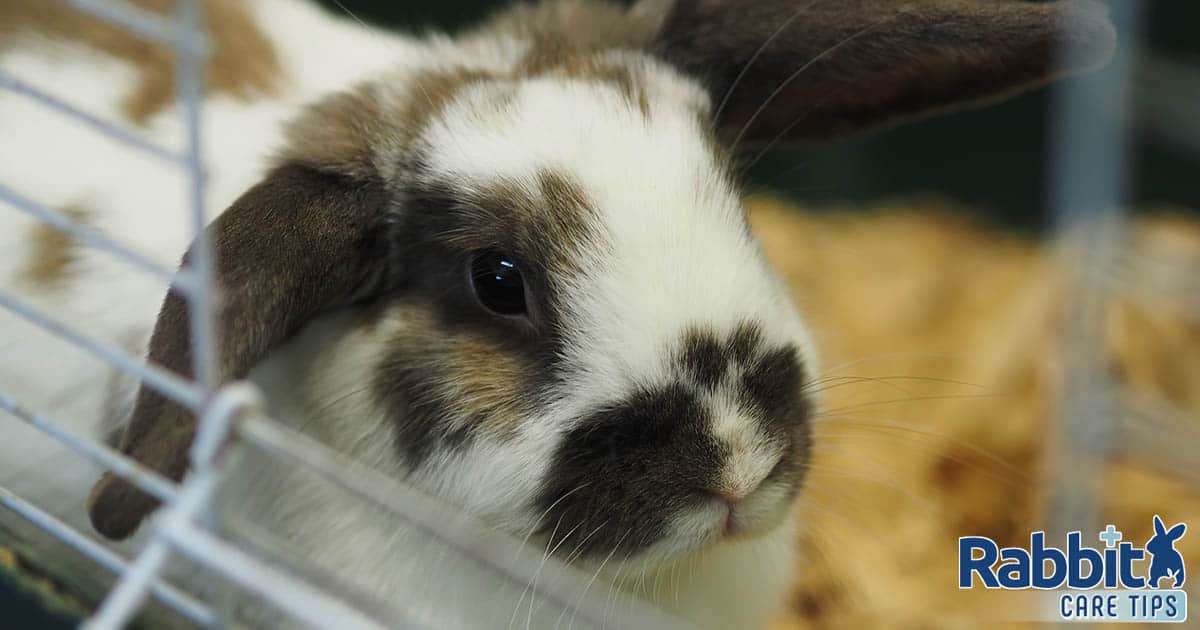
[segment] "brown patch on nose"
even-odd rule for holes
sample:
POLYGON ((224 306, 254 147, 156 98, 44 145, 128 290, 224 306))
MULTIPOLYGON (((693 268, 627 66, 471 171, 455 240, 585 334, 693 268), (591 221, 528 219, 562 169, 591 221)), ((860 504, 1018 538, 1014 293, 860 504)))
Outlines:
MULTIPOLYGON (((78 259, 77 243, 71 236, 44 223, 39 222, 31 228, 29 237, 32 248, 31 256, 22 274, 29 283, 40 286, 49 286, 60 285, 68 279, 78 259)), ((86 223, 91 214, 81 205, 71 205, 61 209, 60 214, 78 224, 86 223)))
MULTIPOLYGON (((139 72, 138 84, 123 100, 122 109, 133 122, 143 124, 152 116, 170 105, 174 97, 175 55, 169 46, 142 38, 124 29, 72 7, 65 0, 10 0, 0 3, 0 49, 19 31, 34 31, 58 39, 65 38, 133 64, 139 72)), ((211 51, 205 70, 205 85, 207 93, 220 93, 244 100, 275 93, 284 81, 283 70, 273 43, 258 27, 242 0, 205 0, 202 4, 205 33, 211 51)), ((142 9, 168 17, 173 15, 175 0, 124 0, 142 9)))
POLYGON ((757 353, 762 344, 762 334, 760 326, 751 322, 742 322, 735 329, 733 333, 728 339, 727 348, 732 357, 740 364, 746 366, 757 353))
POLYGON ((756 372, 761 371, 761 366, 753 365, 762 347, 762 334, 760 325, 751 321, 743 321, 726 337, 709 328, 701 326, 691 326, 683 334, 676 357, 677 364, 693 381, 697 386, 710 391, 715 390, 735 363, 741 369, 756 372))
POLYGON ((792 415, 808 416, 807 405, 801 391, 805 377, 804 370, 800 363, 796 347, 789 344, 770 350, 758 356, 742 375, 743 404, 769 421, 785 421, 792 415))
POLYGON ((702 388, 711 391, 720 383, 728 368, 728 361, 722 345, 713 331, 697 327, 693 327, 684 334, 679 360, 681 367, 702 388))

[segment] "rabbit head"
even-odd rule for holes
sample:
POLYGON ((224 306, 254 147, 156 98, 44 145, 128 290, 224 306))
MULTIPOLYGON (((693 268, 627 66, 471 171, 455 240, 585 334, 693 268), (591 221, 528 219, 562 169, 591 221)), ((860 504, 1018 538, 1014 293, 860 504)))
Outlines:
MULTIPOLYGON (((809 448, 816 356, 792 299, 767 266, 743 216, 735 158, 745 147, 836 136, 1006 95, 1097 64, 1111 52, 1114 33, 1093 2, 825 1, 647 0, 628 10, 579 0, 519 7, 456 39, 430 38, 422 60, 313 104, 292 123, 275 166, 210 226, 220 298, 216 316, 221 380, 241 378, 320 314, 352 310, 356 323, 324 343, 349 348, 368 376, 348 399, 323 401, 343 414, 341 445, 384 444, 397 470, 418 486, 512 531, 579 532, 564 548, 591 557, 614 553, 672 558, 731 536, 753 536, 783 523, 803 479, 809 448), (1084 52, 1060 63, 1054 49, 1065 39, 1084 52)), ((196 422, 186 410, 143 387, 121 441, 123 452, 175 479, 183 477, 196 422)), ((111 537, 127 537, 155 506, 154 500, 108 474, 94 487, 89 510, 96 529, 111 537)), ((148 359, 190 376, 189 322, 184 297, 168 293, 150 341, 148 359)), ((336 379, 339 362, 313 363, 318 378, 336 379)))

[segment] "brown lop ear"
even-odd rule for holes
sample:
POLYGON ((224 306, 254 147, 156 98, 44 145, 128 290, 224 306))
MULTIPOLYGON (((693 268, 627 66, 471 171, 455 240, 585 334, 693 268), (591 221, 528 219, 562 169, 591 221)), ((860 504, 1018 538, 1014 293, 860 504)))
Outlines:
MULTIPOLYGON (((216 316, 219 374, 222 381, 244 377, 255 363, 318 312, 354 301, 379 288, 386 276, 386 244, 380 227, 386 207, 386 194, 381 183, 328 172, 295 162, 276 167, 265 179, 242 196, 208 228, 215 257, 218 310, 216 316)), ((120 447, 125 454, 172 479, 180 481, 187 469, 189 448, 197 426, 191 412, 142 385, 120 447)), ((156 500, 109 472, 96 483, 89 499, 89 515, 96 530, 107 537, 120 540, 130 535, 157 505, 156 500)), ((164 301, 149 344, 149 360, 182 375, 192 376, 191 339, 185 298, 172 289, 164 301)))
POLYGON ((784 141, 828 138, 1003 97, 1104 63, 1114 50, 1116 35, 1103 6, 1093 0, 1034 2, 1015 0, 911 0, 900 2, 865 0, 645 0, 634 12, 663 13, 655 47, 660 55, 705 83, 711 93, 721 137, 740 146, 784 141), (1070 59, 1058 53, 1063 42, 1072 44, 1070 59))

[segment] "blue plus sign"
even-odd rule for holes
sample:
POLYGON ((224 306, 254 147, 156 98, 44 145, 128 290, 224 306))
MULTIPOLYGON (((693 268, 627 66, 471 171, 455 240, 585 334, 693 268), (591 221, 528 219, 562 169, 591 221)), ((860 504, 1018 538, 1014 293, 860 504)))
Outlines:
POLYGON ((1117 546, 1118 542, 1123 539, 1123 534, 1118 530, 1112 524, 1108 524, 1105 530, 1099 534, 1098 539, 1105 543, 1107 549, 1117 546))

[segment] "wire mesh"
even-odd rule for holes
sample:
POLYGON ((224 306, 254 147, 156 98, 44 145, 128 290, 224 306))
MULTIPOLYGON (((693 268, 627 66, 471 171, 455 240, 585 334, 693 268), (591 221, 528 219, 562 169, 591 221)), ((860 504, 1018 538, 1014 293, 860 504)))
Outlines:
MULTIPOLYGON (((182 0, 171 19, 113 0, 71 0, 76 8, 151 40, 169 44, 176 53, 176 93, 186 137, 181 152, 158 146, 114 123, 100 119, 16 77, 0 72, 0 89, 34 101, 183 172, 187 182, 183 197, 195 242, 191 265, 172 271, 124 245, 0 184, 0 201, 172 285, 188 299, 193 342, 194 381, 185 380, 87 336, 6 292, 0 292, 0 306, 133 376, 195 412, 200 420, 191 456, 192 474, 181 484, 174 483, 108 447, 73 434, 63 424, 25 409, 12 392, 0 392, 0 408, 163 501, 164 505, 149 542, 129 561, 1 486, 0 503, 121 578, 85 627, 95 630, 123 628, 152 596, 199 626, 220 625, 230 614, 167 583, 162 571, 173 555, 185 556, 300 621, 322 627, 419 627, 400 612, 382 620, 279 566, 264 561, 209 531, 214 494, 225 466, 222 445, 236 441, 308 470, 424 530, 475 562, 518 584, 534 584, 544 598, 583 621, 601 625, 607 602, 576 597, 584 577, 510 541, 498 540, 494 532, 374 471, 351 463, 318 443, 262 417, 256 392, 242 384, 218 387, 213 330, 212 260, 205 229, 205 178, 201 160, 203 61, 206 47, 202 38, 200 0, 182 0)), ((1052 195, 1066 256, 1078 261, 1065 363, 1069 366, 1054 460, 1059 482, 1048 503, 1050 530, 1095 529, 1097 488, 1104 462, 1116 448, 1168 454, 1162 443, 1124 440, 1119 408, 1133 406, 1135 422, 1170 415, 1118 397, 1096 353, 1102 344, 1106 270, 1114 266, 1124 227, 1124 186, 1127 170, 1130 73, 1138 58, 1139 2, 1115 0, 1112 15, 1124 42, 1113 68, 1096 80, 1063 83, 1055 102, 1052 195)), ((639 611, 640 627, 675 628, 679 622, 648 606, 639 611)), ((1200 477, 1194 453, 1178 452, 1174 470, 1200 477)), ((1173 120, 1194 112, 1172 106, 1173 120)))

